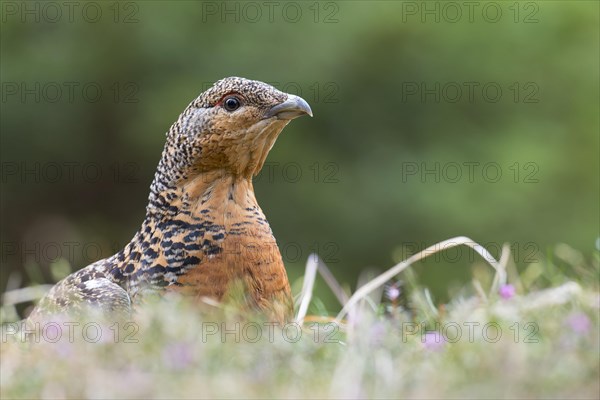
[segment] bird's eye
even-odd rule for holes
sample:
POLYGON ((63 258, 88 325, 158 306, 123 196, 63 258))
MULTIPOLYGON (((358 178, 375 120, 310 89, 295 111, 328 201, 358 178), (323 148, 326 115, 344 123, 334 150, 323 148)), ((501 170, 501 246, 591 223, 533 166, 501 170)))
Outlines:
POLYGON ((230 112, 232 112, 236 110, 240 107, 241 103, 240 100, 236 97, 232 96, 227 98, 223 101, 223 105, 226 110, 230 112))

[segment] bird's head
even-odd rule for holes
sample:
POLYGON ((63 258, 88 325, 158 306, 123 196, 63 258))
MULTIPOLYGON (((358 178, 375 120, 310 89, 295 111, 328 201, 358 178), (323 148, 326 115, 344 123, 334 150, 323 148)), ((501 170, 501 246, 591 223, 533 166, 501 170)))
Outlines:
POLYGON ((186 175, 219 170, 242 177, 250 177, 260 171, 268 153, 281 131, 292 119, 304 115, 313 115, 310 106, 300 97, 282 92, 265 83, 236 77, 228 77, 217 82, 193 101, 180 116, 169 132, 166 151, 176 152, 175 158, 180 157, 177 163, 185 163, 186 175))

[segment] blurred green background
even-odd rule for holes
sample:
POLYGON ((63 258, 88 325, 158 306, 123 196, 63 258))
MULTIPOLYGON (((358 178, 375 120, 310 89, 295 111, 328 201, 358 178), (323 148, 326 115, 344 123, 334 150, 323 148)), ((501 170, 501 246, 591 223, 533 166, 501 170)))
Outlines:
MULTIPOLYGON (((371 1, 323 2, 77 2, 68 7, 62 2, 6 2, 2 2, 1 51, 2 108, 1 113, 1 288, 52 281, 50 265, 64 265, 67 260, 75 269, 111 254, 129 241, 143 218, 148 189, 164 143, 164 134, 190 101, 217 79, 234 75, 265 81, 308 100, 315 115, 292 122, 279 139, 255 185, 257 197, 276 235, 292 280, 301 276, 308 254, 317 250, 339 280, 354 287, 361 270, 387 268, 421 248, 463 234, 489 247, 495 255, 504 241, 510 243, 518 267, 546 257, 549 248, 562 241, 589 255, 599 244, 599 3, 594 1, 486 2, 415 2, 371 1)), ((417 271, 422 284, 432 288, 437 300, 444 301, 449 288, 468 282, 474 255, 462 249, 430 259, 417 271)), ((328 305, 335 307, 322 284, 317 286, 328 305)))

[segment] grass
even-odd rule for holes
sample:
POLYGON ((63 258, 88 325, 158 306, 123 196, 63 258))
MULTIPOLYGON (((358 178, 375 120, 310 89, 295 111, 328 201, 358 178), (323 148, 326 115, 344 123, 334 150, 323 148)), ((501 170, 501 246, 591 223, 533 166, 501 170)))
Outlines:
POLYGON ((41 327, 24 342, 8 321, 14 314, 13 304, 36 291, 30 288, 5 294, 2 315, 4 319, 1 350, 0 398, 427 398, 600 398, 599 276, 600 264, 597 252, 589 260, 565 245, 557 246, 547 260, 530 265, 517 274, 506 248, 498 261, 467 238, 456 238, 446 243, 473 247, 484 258, 473 266, 473 281, 457 292, 447 304, 436 305, 426 288, 420 288, 410 268, 433 251, 425 250, 361 285, 354 294, 347 293, 319 259, 310 256, 297 304, 297 321, 284 327, 268 325, 257 316, 238 317, 236 310, 220 304, 219 318, 202 317, 191 304, 176 300, 155 302, 139 312, 133 321, 107 321, 90 316, 86 321, 58 320, 41 327), (327 314, 311 291, 319 272, 343 306, 337 316, 327 314))

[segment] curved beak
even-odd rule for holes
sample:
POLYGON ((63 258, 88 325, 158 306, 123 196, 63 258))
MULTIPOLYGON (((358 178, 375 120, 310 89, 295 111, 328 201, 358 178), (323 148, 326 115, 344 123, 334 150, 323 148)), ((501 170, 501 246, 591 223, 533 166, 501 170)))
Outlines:
POLYGON ((283 102, 273 107, 265 113, 265 118, 275 117, 278 119, 289 120, 305 115, 313 116, 311 108, 305 100, 298 96, 290 94, 289 93, 287 99, 283 102))

